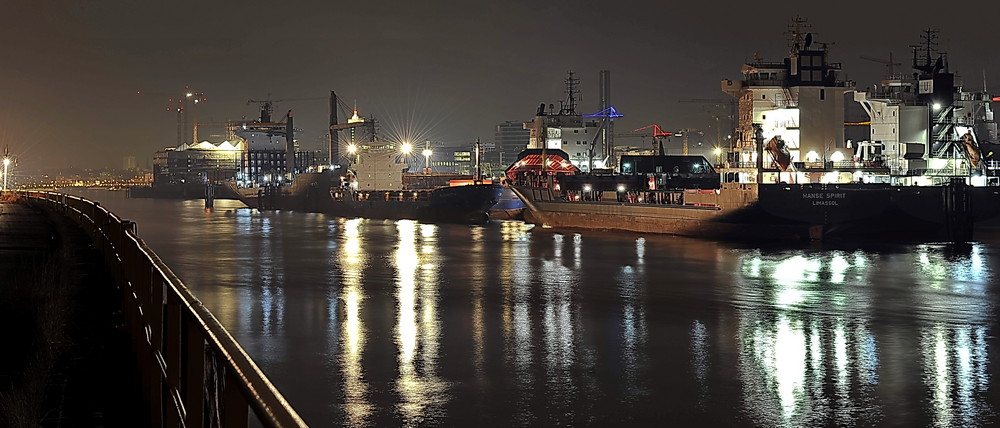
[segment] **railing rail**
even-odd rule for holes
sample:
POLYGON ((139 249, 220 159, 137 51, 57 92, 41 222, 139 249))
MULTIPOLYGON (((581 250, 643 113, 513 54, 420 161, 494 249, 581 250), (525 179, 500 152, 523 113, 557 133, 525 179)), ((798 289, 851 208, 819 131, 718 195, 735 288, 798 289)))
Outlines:
POLYGON ((247 427, 250 410, 265 427, 305 427, 305 423, 213 314, 194 296, 182 282, 136 234, 135 223, 119 218, 96 202, 60 193, 27 191, 18 193, 22 197, 45 204, 75 221, 91 238, 102 254, 121 294, 124 317, 141 373, 144 398, 148 404, 151 426, 218 427, 247 427))

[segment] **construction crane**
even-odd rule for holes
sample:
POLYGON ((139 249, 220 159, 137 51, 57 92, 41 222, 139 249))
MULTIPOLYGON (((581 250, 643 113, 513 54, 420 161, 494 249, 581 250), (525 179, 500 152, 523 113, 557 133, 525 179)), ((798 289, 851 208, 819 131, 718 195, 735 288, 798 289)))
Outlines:
POLYGON ((684 128, 686 129, 679 130, 673 133, 673 136, 677 136, 682 137, 682 155, 689 155, 689 134, 694 133, 704 135, 704 132, 694 129, 684 128))
POLYGON ((887 68, 887 76, 890 77, 894 76, 894 66, 898 66, 902 65, 901 63, 893 62, 892 52, 889 52, 888 60, 876 58, 868 56, 860 56, 860 60, 861 59, 878 63, 885 65, 887 68))
MULTIPOLYGON (((726 146, 732 146, 731 136, 735 133, 736 128, 737 108, 737 102, 736 98, 725 98, 723 99, 685 99, 678 101, 681 103, 687 103, 702 104, 706 113, 710 113, 715 122, 714 126, 715 130, 716 146, 721 150, 726 146), (723 116, 717 112, 712 112, 716 106, 729 109, 726 117, 727 127, 726 138, 723 140, 723 116), (725 139, 729 143, 724 143, 725 139)), ((713 126, 709 124, 709 129, 713 126)))
MULTIPOLYGON (((169 97, 167 100, 168 104, 165 110, 169 112, 176 112, 177 124, 177 145, 179 146, 185 142, 185 133, 192 129, 191 124, 194 115, 191 107, 208 100, 204 92, 196 91, 192 90, 190 85, 185 85, 184 92, 179 95, 163 93, 151 93, 141 90, 136 90, 136 95, 142 96, 147 95, 165 96, 169 97)), ((196 134, 192 132, 192 141, 196 140, 196 134)))
POLYGON ((673 133, 664 131, 658 124, 653 124, 635 129, 628 133, 623 133, 615 134, 615 137, 632 137, 651 138, 651 144, 654 152, 661 154, 664 154, 662 148, 662 138, 672 136, 673 133), (652 128, 652 132, 640 132, 648 130, 652 128))

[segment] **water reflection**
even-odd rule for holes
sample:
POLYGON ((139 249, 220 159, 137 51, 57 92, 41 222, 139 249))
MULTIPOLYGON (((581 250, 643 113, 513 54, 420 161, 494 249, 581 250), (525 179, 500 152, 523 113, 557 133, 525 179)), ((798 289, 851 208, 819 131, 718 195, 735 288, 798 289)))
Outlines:
MULTIPOLYGON (((485 289, 487 269, 471 269, 468 273, 473 284, 472 293, 472 322, 474 349, 473 366, 480 383, 486 381, 483 365, 485 360, 486 321, 485 316, 485 289)), ((470 234, 471 246, 469 255, 471 264, 475 266, 485 266, 485 255, 487 250, 485 241, 483 228, 473 228, 470 234)))
POLYGON ((621 267, 617 280, 618 293, 622 303, 621 326, 621 351, 625 384, 624 392, 629 396, 636 397, 646 393, 641 386, 643 384, 641 376, 646 365, 645 351, 644 347, 647 335, 646 316, 643 292, 644 278, 646 273, 643 263, 645 248, 645 239, 638 238, 635 245, 636 259, 636 266, 626 265, 621 267))
MULTIPOLYGON (((916 269, 911 286, 894 290, 876 307, 868 276, 878 269, 880 255, 831 251, 818 253, 798 252, 763 255, 758 251, 746 253, 740 263, 741 280, 733 293, 739 307, 740 370, 748 412, 757 424, 773 426, 813 425, 827 421, 839 426, 883 420, 887 412, 876 398, 881 371, 894 372, 901 369, 882 367, 878 342, 867 318, 886 310, 891 315, 913 317, 921 327, 918 344, 932 425, 939 426, 964 426, 980 424, 993 410, 982 397, 988 385, 986 327, 977 324, 989 319, 993 304, 985 293, 992 275, 983 259, 983 247, 974 244, 966 252, 939 246, 920 246, 914 253, 916 269), (917 303, 904 314, 896 312, 894 306, 903 295, 917 303)), ((892 361, 896 365, 907 363, 905 350, 899 349, 894 337, 893 353, 904 352, 892 361)), ((891 376, 891 389, 900 389, 907 379, 891 376)))
POLYGON ((507 236, 516 236, 516 233, 506 232, 504 249, 509 255, 509 268, 504 269, 509 280, 503 282, 503 302, 502 314, 504 338, 504 357, 514 379, 515 400, 513 419, 516 424, 525 425, 533 423, 535 418, 530 405, 537 396, 533 386, 535 378, 533 368, 532 322, 529 314, 534 269, 530 249, 532 244, 530 237, 525 236, 521 239, 508 239, 507 236))
POLYGON ((151 243, 231 331, 310 423, 320 426, 475 425, 720 426, 978 426, 998 421, 990 381, 996 370, 988 354, 995 343, 997 288, 991 267, 1000 262, 997 248, 979 244, 963 247, 928 245, 884 251, 848 249, 748 249, 677 238, 534 229, 514 221, 483 227, 363 220, 342 220, 290 213, 210 212, 190 203, 175 205, 163 227, 139 216, 140 228, 161 239, 151 243))
MULTIPOLYGON (((438 419, 444 416, 443 405, 446 401, 447 384, 438 377, 436 371, 440 330, 436 309, 437 297, 437 285, 432 254, 417 253, 416 222, 408 220, 401 220, 395 223, 398 234, 397 251, 394 259, 397 272, 397 289, 398 313, 397 336, 399 377, 396 382, 396 389, 400 396, 400 401, 397 405, 404 425, 415 426, 427 419, 438 419), (421 271, 419 294, 417 288, 417 269, 421 271), (419 321, 417 317, 418 304, 422 309, 419 321), (418 359, 417 347, 423 347, 418 359)), ((434 226, 422 225, 420 237, 430 244, 423 248, 433 250, 434 226)))
POLYGON ((858 260, 866 258, 856 253, 853 258, 840 251, 812 254, 803 252, 765 256, 758 251, 744 256, 740 271, 744 279, 736 293, 739 303, 749 308, 739 311, 740 370, 748 413, 758 424, 772 426, 796 426, 822 424, 829 421, 838 426, 853 425, 862 417, 870 421, 881 419, 882 409, 873 404, 879 361, 874 335, 865 321, 851 318, 847 315, 868 310, 871 298, 864 286, 865 275, 858 260))
POLYGON ((344 243, 338 259, 342 274, 341 281, 342 285, 340 299, 344 306, 344 317, 340 360, 341 372, 343 376, 344 402, 343 407, 346 414, 346 424, 350 426, 365 426, 374 409, 373 404, 368 401, 368 386, 365 380, 362 365, 362 356, 365 345, 365 327, 359 314, 363 297, 363 268, 365 264, 365 255, 362 250, 360 232, 361 219, 351 219, 343 222, 343 231, 344 243))
POLYGON ((923 380, 929 390, 933 425, 939 427, 980 425, 984 416, 992 415, 994 410, 988 401, 983 401, 979 399, 987 390, 989 380, 985 370, 988 360, 986 340, 986 329, 982 327, 960 326, 950 326, 943 323, 936 323, 921 332, 921 347, 923 355, 923 380))
MULTIPOLYGON (((550 423, 567 423, 560 417, 568 415, 576 397, 576 379, 571 374, 571 369, 576 363, 576 356, 574 346, 574 329, 573 314, 574 310, 572 295, 579 271, 566 266, 568 264, 564 257, 565 236, 557 234, 553 238, 553 259, 542 261, 542 270, 547 273, 541 277, 542 321, 543 344, 545 348, 543 353, 545 369, 548 404, 556 410, 550 413, 550 423)), ((574 235, 570 244, 572 248, 572 266, 578 266, 580 241, 579 235, 574 235)))

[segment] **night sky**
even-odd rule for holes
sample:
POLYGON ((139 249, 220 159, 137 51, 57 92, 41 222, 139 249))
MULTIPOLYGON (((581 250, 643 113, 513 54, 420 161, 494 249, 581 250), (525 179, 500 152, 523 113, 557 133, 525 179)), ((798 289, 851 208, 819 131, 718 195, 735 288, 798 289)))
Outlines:
MULTIPOLYGON (((334 89, 345 101, 380 119, 384 137, 405 134, 415 140, 431 139, 453 147, 493 138, 495 124, 505 120, 530 120, 540 102, 559 104, 566 70, 574 70, 581 81, 580 113, 596 112, 599 69, 612 70, 613 104, 626 116, 615 123, 619 133, 656 122, 667 129, 706 128, 714 111, 711 106, 678 102, 687 99, 724 99, 718 81, 738 78, 741 63, 758 51, 767 59, 780 60, 787 51, 784 33, 793 16, 808 18, 816 42, 832 42, 832 61, 843 63, 847 78, 862 88, 876 84, 886 67, 859 56, 887 58, 890 51, 906 72, 912 55, 908 46, 919 42, 920 32, 929 26, 941 30, 939 48, 949 53, 950 66, 971 90, 982 88, 984 69, 991 91, 1000 94, 1000 5, 994 2, 963 2, 957 11, 932 10, 929 2, 674 2, 448 1, 263 2, 255 1, 5 1, 0 21, 4 61, 0 71, 0 144, 9 145, 23 171, 70 167, 121 167, 123 155, 136 155, 140 166, 148 164, 153 152, 176 143, 176 115, 166 111, 168 98, 183 94, 185 84, 209 98, 195 113, 198 121, 211 122, 257 117, 258 111, 247 99, 323 98, 334 89)), ((277 103, 277 117, 293 108, 304 149, 324 148, 328 104, 323 99, 277 103)), ((203 127, 201 135, 222 133, 203 127)))

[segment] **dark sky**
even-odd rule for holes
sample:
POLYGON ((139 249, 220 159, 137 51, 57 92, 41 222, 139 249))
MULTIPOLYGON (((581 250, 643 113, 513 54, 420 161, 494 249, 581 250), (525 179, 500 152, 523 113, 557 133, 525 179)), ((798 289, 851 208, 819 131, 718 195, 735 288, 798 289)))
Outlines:
MULTIPOLYGON (((885 66, 859 59, 860 55, 887 58, 890 51, 906 71, 912 44, 919 42, 920 31, 929 26, 941 30, 939 47, 949 53, 950 65, 970 89, 982 88, 984 69, 990 87, 1000 94, 1000 5, 993 2, 965 2, 955 11, 932 10, 929 2, 744 2, 442 1, 36 1, 6 0, 0 19, 3 59, 0 69, 0 144, 8 144, 24 170, 68 167, 120 167, 124 155, 132 154, 144 165, 156 150, 176 144, 176 117, 165 111, 167 98, 183 93, 186 84, 209 97, 196 113, 199 121, 219 121, 257 116, 257 108, 245 100, 324 97, 331 91, 381 120, 385 137, 407 132, 415 139, 430 139, 454 146, 492 138, 494 124, 506 120, 529 120, 540 102, 559 104, 566 70, 574 70, 581 80, 580 112, 596 112, 598 70, 611 69, 614 105, 627 116, 615 122, 619 132, 658 122, 666 129, 705 128, 711 108, 678 100, 701 98, 720 99, 719 80, 738 77, 740 64, 756 52, 776 61, 787 52, 784 33, 793 16, 807 17, 816 42, 833 42, 831 56, 861 88, 877 83, 885 66)), ((276 112, 294 109, 304 149, 322 148, 328 107, 323 100, 278 103, 276 112)))

